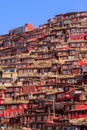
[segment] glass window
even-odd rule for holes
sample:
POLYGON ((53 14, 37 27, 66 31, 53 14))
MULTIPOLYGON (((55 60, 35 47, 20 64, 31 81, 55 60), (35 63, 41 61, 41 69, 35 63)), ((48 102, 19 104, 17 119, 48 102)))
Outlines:
POLYGON ((38 128, 41 129, 42 125, 41 127, 41 124, 38 124, 38 128))
POLYGON ((48 127, 47 130, 53 130, 52 127, 48 127))
POLYGON ((67 128, 64 128, 64 130, 67 130, 67 128))
POLYGON ((10 83, 10 79, 6 79, 6 83, 10 83))
POLYGON ((85 43, 82 43, 81 46, 84 47, 85 47, 85 43))
POLYGON ((68 79, 68 83, 73 83, 74 81, 74 79, 68 79))
POLYGON ((73 55, 75 54, 75 51, 70 51, 70 54, 73 55))
POLYGON ((69 91, 69 87, 65 87, 65 92, 69 91))
MULTIPOLYGON (((66 83, 66 80, 62 80, 62 83, 66 83)), ((64 72, 67 73, 67 72, 68 71, 64 72)))
POLYGON ((69 58, 65 56, 64 55, 63 59, 66 60, 69 58))
POLYGON ((68 67, 69 66, 65 65, 61 67, 64 69, 67 69, 68 67))
POLYGON ((42 117, 41 116, 37 116, 37 121, 41 121, 42 119, 42 117))
POLYGON ((64 94, 57 94, 57 98, 64 98, 64 94))
POLYGON ((26 82, 25 81, 24 86, 29 86, 29 84, 30 83, 26 82))
POLYGON ((48 54, 44 54, 43 57, 44 58, 48 58, 48 54))
POLYGON ((54 64, 53 69, 57 69, 57 66, 55 65, 54 64))
POLYGON ((33 123, 32 128, 36 128, 36 124, 34 124, 33 123))
POLYGON ((0 111, 0 114, 3 114, 3 111, 0 111))
POLYGON ((71 59, 75 59, 75 56, 71 56, 71 59))
POLYGON ((12 109, 16 109, 18 107, 16 105, 12 105, 11 107, 12 109))
POLYGON ((50 89, 53 89, 53 86, 49 86, 50 89))
POLYGON ((32 104, 29 104, 29 108, 32 108, 32 104))
POLYGON ((60 128, 58 127, 56 127, 56 130, 60 130, 60 128))
POLYGON ((22 96, 19 98, 22 100, 24 100, 24 97, 22 96))
POLYGON ((5 106, 0 106, 0 110, 4 110, 5 108, 5 106))
POLYGON ((23 118, 20 118, 20 122, 23 122, 23 118))
POLYGON ((75 109, 75 106, 73 105, 71 105, 71 109, 75 109))
POLYGON ((12 92, 12 88, 8 88, 8 92, 12 92))
POLYGON ((15 70, 14 69, 10 69, 10 72, 14 72, 15 70))
POLYGON ((34 121, 35 121, 35 117, 32 117, 31 120, 34 121))
POLYGON ((76 43, 72 43, 71 46, 71 47, 75 47, 75 49, 77 44, 76 43))
POLYGON ((52 100, 55 99, 55 96, 51 95, 47 96, 47 100, 48 99, 52 100))
POLYGON ((79 57, 82 58, 83 56, 83 54, 79 54, 79 57))
POLYGON ((77 43, 77 47, 81 47, 81 44, 79 43, 77 43))
POLYGON ((6 98, 9 98, 10 96, 10 94, 6 94, 6 98))
POLYGON ((64 55, 65 55, 68 53, 66 52, 61 53, 64 55))
POLYGON ((19 108, 23 108, 23 106, 21 105, 19 105, 19 108))
POLYGON ((62 22, 58 22, 58 26, 62 26, 62 22))
POLYGON ((47 120, 48 117, 46 116, 44 116, 44 121, 47 120))
POLYGON ((69 110, 71 108, 69 106, 65 106, 65 110, 69 110))
POLYGON ((19 88, 16 88, 15 90, 16 92, 19 91, 19 88))
MULTIPOLYGON (((67 71, 65 70, 64 69, 63 74, 67 74, 67 71)), ((64 82, 66 81, 61 81, 64 82)))
POLYGON ((68 20, 64 20, 64 24, 68 24, 68 20))

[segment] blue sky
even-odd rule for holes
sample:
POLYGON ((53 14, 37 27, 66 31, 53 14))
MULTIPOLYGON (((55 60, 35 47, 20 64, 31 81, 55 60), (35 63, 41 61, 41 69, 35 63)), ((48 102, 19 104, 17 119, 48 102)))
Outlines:
POLYGON ((77 11, 87 11, 87 0, 0 0, 0 35, 3 34, 8 33, 9 30, 19 27, 25 24, 25 23, 29 23, 33 24, 34 27, 38 27, 41 24, 46 23, 46 21, 50 18, 51 18, 55 15, 62 13, 77 11))

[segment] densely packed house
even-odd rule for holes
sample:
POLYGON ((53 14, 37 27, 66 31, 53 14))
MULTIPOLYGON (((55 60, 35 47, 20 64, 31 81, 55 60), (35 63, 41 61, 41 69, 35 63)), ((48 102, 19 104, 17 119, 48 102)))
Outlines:
POLYGON ((23 127, 27 129, 29 128, 33 130, 87 130, 87 12, 72 12, 64 14, 57 15, 49 20, 45 24, 41 25, 37 28, 33 28, 31 24, 26 24, 22 27, 17 28, 9 31, 9 33, 5 35, 0 35, 0 128, 13 128, 11 129, 17 128, 21 129, 23 127))

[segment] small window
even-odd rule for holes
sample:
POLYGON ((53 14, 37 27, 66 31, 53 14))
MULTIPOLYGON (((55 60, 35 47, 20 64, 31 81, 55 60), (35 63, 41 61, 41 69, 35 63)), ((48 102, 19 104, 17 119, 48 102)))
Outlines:
POLYGON ((65 106, 65 110, 69 110, 71 108, 69 106, 65 106))
POLYGON ((35 121, 35 117, 32 117, 31 120, 34 121, 35 121))
POLYGON ((74 83, 74 79, 68 79, 68 83, 74 83))
POLYGON ((50 89, 53 89, 53 86, 49 86, 50 89))
MULTIPOLYGON (((63 74, 67 74, 67 71, 65 70, 64 69, 63 74)), ((61 81, 65 83, 65 80, 61 81)))
POLYGON ((55 65, 54 64, 53 69, 57 69, 57 66, 55 65))
POLYGON ((4 110, 5 108, 5 106, 0 106, 0 110, 4 110))
POLYGON ((41 129, 42 127, 42 125, 40 124, 38 124, 38 128, 41 129))
POLYGON ((10 83, 11 80, 10 79, 6 79, 6 83, 10 83))
POLYGON ((75 51, 70 51, 70 54, 73 55, 75 54, 75 51))
POLYGON ((19 90, 19 88, 16 88, 15 91, 18 92, 19 90))
POLYGON ((68 66, 67 65, 63 65, 62 68, 64 69, 68 69, 68 66))
POLYGON ((62 52, 63 55, 67 55, 67 52, 62 52))
POLYGON ((36 124, 34 124, 30 126, 33 126, 31 127, 35 129, 36 128, 36 124))
POLYGON ((69 58, 66 56, 64 56, 63 59, 66 60, 69 58))
POLYGON ((23 118, 20 118, 20 122, 23 122, 23 118))
POLYGON ((19 108, 23 108, 23 106, 21 105, 19 105, 19 108))
POLYGON ((67 128, 64 128, 64 130, 67 130, 67 128))
POLYGON ((52 127, 48 127, 47 130, 53 130, 52 127))
POLYGON ((41 121, 42 119, 42 117, 41 116, 37 116, 37 121, 41 121))
MULTIPOLYGON (((62 80, 62 83, 66 83, 66 80, 62 80)), ((67 72, 68 71, 64 72, 67 73, 67 72)))
POLYGON ((75 106, 73 105, 71 105, 71 109, 75 109, 75 106))
POLYGON ((55 96, 51 95, 48 95, 47 98, 48 99, 52 100, 55 99, 55 96))
POLYGON ((75 59, 75 56, 71 56, 71 59, 75 59))
POLYGON ((32 108, 32 104, 29 104, 29 108, 32 108))
POLYGON ((76 49, 76 43, 72 43, 71 46, 71 47, 75 47, 76 49))
POLYGON ((12 109, 16 109, 18 107, 16 105, 12 105, 11 107, 12 109))
POLYGON ((6 98, 9 98, 10 96, 10 94, 6 94, 6 98))
POLYGON ((0 111, 0 114, 3 114, 3 111, 0 111))
POLYGON ((77 47, 81 47, 80 43, 77 43, 77 47))
POLYGON ((56 130, 60 130, 60 128, 58 127, 56 127, 56 130))
POLYGON ((83 56, 83 54, 79 54, 79 57, 82 58, 83 56))
POLYGON ((43 103, 39 103, 39 107, 42 107, 43 105, 43 103))
POLYGON ((82 43, 81 46, 84 47, 85 47, 85 43, 82 43))
POLYGON ((64 98, 64 94, 57 94, 57 98, 64 98))
POLYGON ((8 92, 12 92, 12 88, 8 88, 8 92))
POLYGON ((48 117, 46 116, 44 116, 44 121, 46 121, 48 117))
POLYGON ((48 54, 44 54, 43 57, 44 58, 48 58, 48 54))
POLYGON ((69 91, 69 87, 65 87, 64 91, 65 89, 65 92, 67 92, 69 91))

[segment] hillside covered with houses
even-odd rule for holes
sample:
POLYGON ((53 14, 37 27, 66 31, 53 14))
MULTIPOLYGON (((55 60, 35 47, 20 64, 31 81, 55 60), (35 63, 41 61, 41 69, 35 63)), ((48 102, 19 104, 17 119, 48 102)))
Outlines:
POLYGON ((35 28, 30 24, 25 24, 24 26, 20 27, 10 30, 8 34, 2 35, 0 37, 0 128, 3 129, 15 130, 20 129, 25 130, 23 129, 30 130, 87 130, 87 12, 72 12, 64 14, 59 14, 48 20, 45 24, 41 25, 37 28, 35 28))

